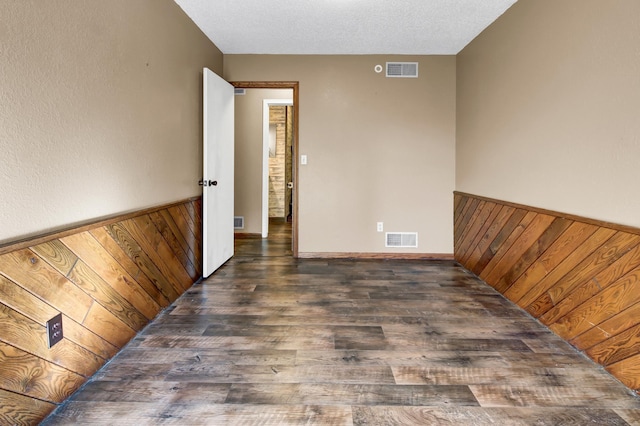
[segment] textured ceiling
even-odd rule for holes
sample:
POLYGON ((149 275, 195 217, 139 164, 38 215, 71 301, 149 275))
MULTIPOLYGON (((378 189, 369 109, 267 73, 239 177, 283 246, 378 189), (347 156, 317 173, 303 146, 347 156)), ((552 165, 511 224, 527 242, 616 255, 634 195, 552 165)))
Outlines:
POLYGON ((456 54, 512 5, 517 0, 174 0, 218 47, 224 54, 456 54))

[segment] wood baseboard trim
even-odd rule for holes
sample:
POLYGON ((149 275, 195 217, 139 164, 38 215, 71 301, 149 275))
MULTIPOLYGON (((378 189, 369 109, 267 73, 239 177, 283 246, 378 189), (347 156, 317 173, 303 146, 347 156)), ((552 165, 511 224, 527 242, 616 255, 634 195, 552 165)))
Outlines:
POLYGON ((235 233, 234 234, 234 238, 241 239, 259 239, 263 238, 261 233, 247 233, 237 232, 235 233))
POLYGON ((21 238, 15 241, 10 241, 0 245, 0 255, 48 242, 52 240, 59 239, 75 234, 83 232, 99 227, 110 225, 115 223, 145 215, 197 200, 203 198, 200 196, 196 196, 187 199, 134 211, 107 216, 74 224, 47 232, 21 238))
POLYGON ((450 253, 373 253, 351 252, 300 252, 298 257, 305 259, 371 259, 394 260, 454 260, 454 255, 450 253))

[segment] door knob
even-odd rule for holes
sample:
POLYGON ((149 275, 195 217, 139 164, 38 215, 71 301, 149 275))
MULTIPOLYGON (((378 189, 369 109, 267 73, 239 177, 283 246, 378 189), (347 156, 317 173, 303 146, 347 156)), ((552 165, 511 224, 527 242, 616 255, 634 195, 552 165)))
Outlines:
POLYGON ((218 184, 218 182, 217 181, 205 180, 200 180, 198 183, 199 186, 217 186, 218 184))

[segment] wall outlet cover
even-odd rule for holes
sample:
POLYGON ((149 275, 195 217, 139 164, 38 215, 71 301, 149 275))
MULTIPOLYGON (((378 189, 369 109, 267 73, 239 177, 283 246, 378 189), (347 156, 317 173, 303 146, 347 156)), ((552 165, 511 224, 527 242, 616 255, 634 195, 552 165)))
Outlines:
POLYGON ((50 348, 63 339, 62 318, 62 314, 60 313, 51 319, 46 323, 47 327, 47 333, 49 348, 50 348))

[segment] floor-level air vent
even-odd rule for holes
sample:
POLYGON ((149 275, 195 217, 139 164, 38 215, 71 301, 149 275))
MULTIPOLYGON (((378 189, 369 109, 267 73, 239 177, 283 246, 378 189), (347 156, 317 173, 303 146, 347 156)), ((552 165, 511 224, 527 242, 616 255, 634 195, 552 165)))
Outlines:
POLYGON ((414 78, 418 77, 418 62, 386 62, 386 77, 414 78))
POLYGON ((410 247, 414 248, 418 247, 418 233, 390 233, 386 233, 386 247, 410 247))
POLYGON ((234 229, 244 229, 244 217, 240 216, 236 216, 235 218, 234 216, 234 229))
POLYGON ((235 88, 234 90, 234 94, 237 96, 245 95, 246 93, 246 89, 242 88, 235 88))

